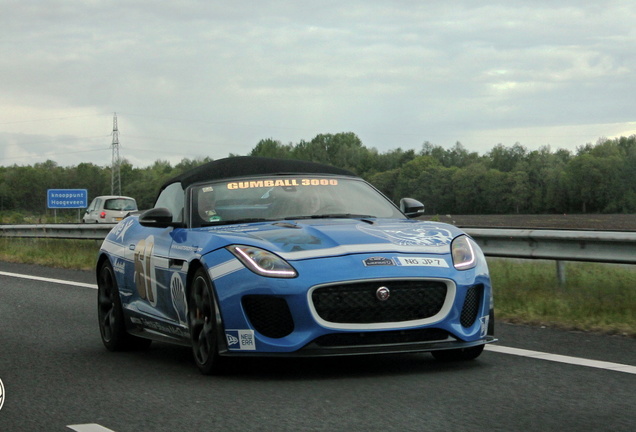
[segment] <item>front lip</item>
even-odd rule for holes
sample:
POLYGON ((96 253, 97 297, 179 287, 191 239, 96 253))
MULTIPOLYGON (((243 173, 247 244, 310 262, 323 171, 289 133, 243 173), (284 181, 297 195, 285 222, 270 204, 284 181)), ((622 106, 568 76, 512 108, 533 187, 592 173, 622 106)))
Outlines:
POLYGON ((490 336, 474 341, 466 342, 450 337, 444 340, 421 342, 372 345, 339 346, 337 347, 324 347, 320 346, 314 342, 311 342, 303 348, 297 351, 289 352, 261 352, 255 353, 231 351, 225 351, 219 354, 225 356, 238 356, 243 357, 247 356, 270 357, 322 357, 382 354, 395 354, 428 352, 441 350, 471 348, 476 346, 493 343, 499 341, 495 337, 490 336))

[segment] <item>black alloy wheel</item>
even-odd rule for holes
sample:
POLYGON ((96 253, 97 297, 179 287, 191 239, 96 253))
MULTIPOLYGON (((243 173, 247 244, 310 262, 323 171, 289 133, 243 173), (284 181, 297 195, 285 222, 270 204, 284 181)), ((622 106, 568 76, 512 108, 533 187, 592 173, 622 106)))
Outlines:
POLYGON ((103 343, 108 350, 113 351, 120 351, 132 349, 144 349, 149 347, 152 341, 148 339, 136 337, 126 332, 122 307, 116 280, 112 266, 109 261, 104 261, 100 269, 98 276, 98 319, 101 338, 103 343))
POLYGON ((219 372, 221 359, 218 353, 218 340, 219 314, 214 297, 211 284, 204 269, 199 268, 194 276, 188 298, 188 322, 190 330, 191 339, 194 358, 196 364, 202 374, 207 375, 219 372))

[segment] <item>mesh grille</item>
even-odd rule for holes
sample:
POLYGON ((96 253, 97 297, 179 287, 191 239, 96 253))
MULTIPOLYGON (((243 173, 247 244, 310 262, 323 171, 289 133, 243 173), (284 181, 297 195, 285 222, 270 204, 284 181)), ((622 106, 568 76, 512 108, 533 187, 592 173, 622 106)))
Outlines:
POLYGON ((460 322, 463 327, 468 327, 472 326, 476 319, 478 315, 480 303, 482 297, 483 289, 482 285, 472 286, 472 287, 468 289, 465 299, 463 308, 461 313, 460 322))
POLYGON ((319 288, 313 291, 312 300, 315 310, 322 319, 328 322, 339 323, 353 323, 357 324, 399 322, 424 319, 436 315, 441 309, 446 298, 447 288, 445 283, 438 281, 406 280, 408 281, 372 281, 360 283, 336 285, 319 288), (377 290, 381 287, 389 288, 390 294, 387 300, 381 302, 376 295, 377 290))
POLYGON ((290 334, 294 329, 293 319, 286 301, 282 298, 270 296, 256 295, 250 295, 242 297, 242 304, 248 318, 255 330, 265 336, 273 338, 281 338, 290 334))

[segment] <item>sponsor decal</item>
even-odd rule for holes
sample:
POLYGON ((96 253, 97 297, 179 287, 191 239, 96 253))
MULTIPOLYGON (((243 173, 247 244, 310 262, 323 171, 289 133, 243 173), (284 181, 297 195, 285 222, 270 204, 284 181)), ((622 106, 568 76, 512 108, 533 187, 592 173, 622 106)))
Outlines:
POLYGON ((115 239, 119 241, 123 241, 126 233, 133 223, 132 219, 129 220, 129 221, 123 224, 116 227, 114 232, 115 236, 115 239))
POLYGON ((158 322, 144 318, 140 318, 139 322, 143 327, 144 329, 153 330, 161 333, 178 336, 178 337, 185 338, 190 336, 190 333, 186 330, 182 328, 175 326, 158 322))
POLYGON ((449 266, 445 259, 439 258, 412 257, 411 257, 396 257, 399 266, 414 266, 435 267, 439 267, 448 268, 449 266))
POLYGON ((441 228, 426 226, 401 223, 399 224, 392 224, 379 227, 375 227, 361 224, 357 226, 358 229, 372 235, 389 241, 394 244, 408 246, 433 246, 437 247, 448 246, 452 240, 452 236, 449 230, 441 228))
POLYGON ((338 185, 338 179, 314 178, 286 178, 284 179, 268 179, 248 181, 231 182, 227 183, 227 189, 231 190, 242 189, 262 188, 281 187, 310 186, 334 186, 338 185))
POLYGON ((154 236, 148 236, 147 238, 138 242, 135 247, 134 256, 134 262, 135 270, 134 279, 136 287, 140 297, 147 300, 152 306, 156 306, 157 302, 157 287, 155 277, 155 268, 152 255, 154 247, 154 236))
POLYGON ((364 260, 363 259, 363 264, 368 267, 377 266, 392 266, 396 265, 392 258, 378 257, 372 257, 364 260))
POLYGON ((244 330, 226 330, 226 337, 229 350, 256 350, 254 334, 254 330, 246 329, 244 330))
POLYGON ((483 316, 485 317, 480 318, 480 324, 481 322, 480 329, 480 337, 485 337, 487 334, 489 322, 489 315, 483 316))
POLYGON ((227 342, 229 346, 236 345, 239 343, 239 339, 236 337, 230 334, 226 334, 227 342))
POLYGON ((178 250, 189 252, 198 253, 202 251, 202 247, 193 246, 179 245, 175 245, 171 247, 173 248, 171 249, 178 250))
POLYGON ((123 274, 125 274, 125 261, 119 258, 117 258, 113 266, 113 270, 118 273, 123 274))
POLYGON ((170 286, 170 290, 172 302, 173 307, 176 313, 178 320, 180 324, 186 324, 187 310, 187 302, 186 300, 184 284, 181 277, 179 273, 174 272, 171 277, 170 286))

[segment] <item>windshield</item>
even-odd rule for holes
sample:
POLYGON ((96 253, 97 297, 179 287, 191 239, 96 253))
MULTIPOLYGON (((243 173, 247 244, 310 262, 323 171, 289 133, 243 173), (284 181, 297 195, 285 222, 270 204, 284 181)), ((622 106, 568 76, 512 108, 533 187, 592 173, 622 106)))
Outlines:
POLYGON ((201 184, 192 187, 190 194, 191 198, 192 227, 238 222, 315 218, 335 218, 339 217, 356 218, 405 218, 392 203, 362 179, 328 176, 267 176, 201 184))
POLYGON ((104 210, 126 211, 130 211, 137 210, 136 202, 131 199, 118 198, 116 199, 107 199, 104 204, 104 210))

